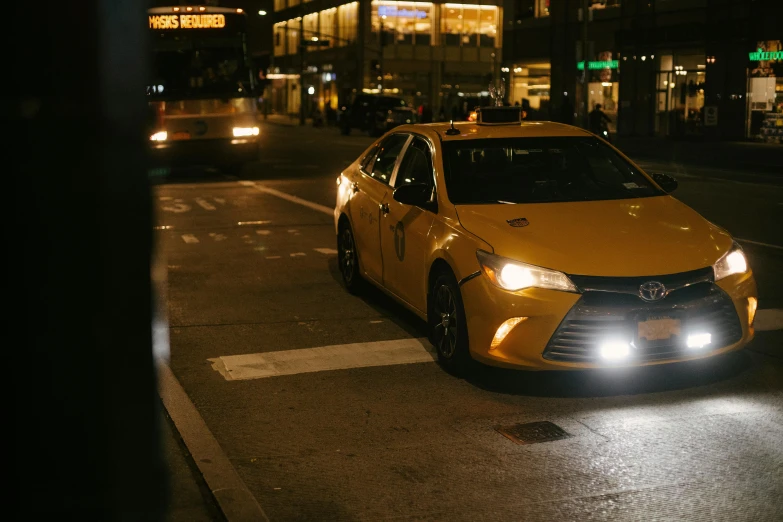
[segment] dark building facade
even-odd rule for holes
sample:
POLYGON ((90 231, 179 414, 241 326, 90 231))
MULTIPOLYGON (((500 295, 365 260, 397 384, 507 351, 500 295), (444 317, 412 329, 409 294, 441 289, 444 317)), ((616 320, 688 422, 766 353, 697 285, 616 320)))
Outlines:
POLYGON ((586 78, 588 108, 599 102, 612 120, 611 130, 621 135, 656 136, 702 139, 755 139, 779 142, 783 125, 783 59, 781 52, 783 0, 588 0, 586 65, 582 56, 584 21, 581 15, 585 0, 506 0, 505 7, 503 74, 509 86, 509 101, 528 103, 535 117, 582 123, 584 113, 584 82, 586 78))

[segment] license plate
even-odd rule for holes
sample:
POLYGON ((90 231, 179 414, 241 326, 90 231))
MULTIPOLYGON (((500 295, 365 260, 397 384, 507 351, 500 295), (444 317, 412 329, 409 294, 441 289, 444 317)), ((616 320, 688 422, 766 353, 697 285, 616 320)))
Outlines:
POLYGON ((681 320, 667 317, 656 318, 638 322, 638 337, 646 339, 647 341, 664 340, 668 339, 673 335, 680 335, 681 331, 681 320))
POLYGON ((189 132, 177 132, 173 134, 172 139, 177 140, 186 140, 191 138, 189 137, 191 137, 189 132))

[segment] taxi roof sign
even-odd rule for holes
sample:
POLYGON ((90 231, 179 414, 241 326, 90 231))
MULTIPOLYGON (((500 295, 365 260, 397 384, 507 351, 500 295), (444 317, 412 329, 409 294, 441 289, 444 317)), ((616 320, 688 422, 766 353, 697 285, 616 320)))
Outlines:
POLYGON ((491 125, 514 124, 522 122, 522 112, 521 107, 484 107, 476 109, 477 115, 476 124, 491 125))

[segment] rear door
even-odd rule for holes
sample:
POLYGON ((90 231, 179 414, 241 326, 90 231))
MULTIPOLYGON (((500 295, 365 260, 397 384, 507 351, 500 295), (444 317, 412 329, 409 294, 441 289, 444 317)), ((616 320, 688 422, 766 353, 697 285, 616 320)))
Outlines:
POLYGON ((381 204, 390 191, 389 182, 400 158, 400 154, 409 138, 407 134, 393 134, 384 139, 375 155, 362 165, 351 186, 352 195, 349 203, 349 207, 360 264, 366 276, 381 284, 383 276, 383 264, 380 245, 380 226, 381 204))

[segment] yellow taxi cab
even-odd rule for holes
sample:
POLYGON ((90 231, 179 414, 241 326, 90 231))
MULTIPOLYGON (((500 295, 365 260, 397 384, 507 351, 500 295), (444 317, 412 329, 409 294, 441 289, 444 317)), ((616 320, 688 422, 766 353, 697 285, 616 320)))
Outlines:
POLYGON ((730 235, 669 194, 677 185, 675 178, 662 174, 648 175, 609 143, 579 128, 551 122, 522 122, 519 108, 481 108, 476 122, 399 126, 379 139, 339 175, 335 217, 340 271, 348 291, 357 292, 365 281, 377 286, 428 322, 429 337, 444 368, 457 373, 466 371, 475 360, 494 366, 545 370, 650 365, 708 357, 740 349, 752 339, 757 299, 756 283, 743 251, 730 235))

